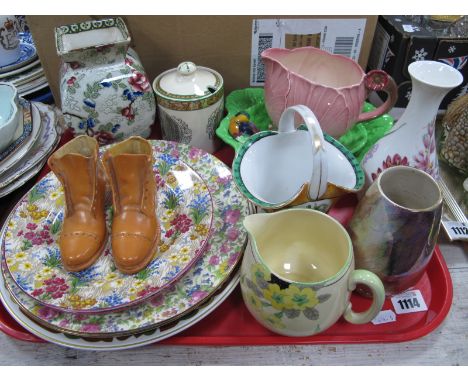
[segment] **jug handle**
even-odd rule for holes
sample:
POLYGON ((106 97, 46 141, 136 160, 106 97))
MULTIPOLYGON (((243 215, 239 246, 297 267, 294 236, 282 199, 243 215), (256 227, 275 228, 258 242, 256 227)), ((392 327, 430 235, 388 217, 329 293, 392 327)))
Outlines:
POLYGON ((297 112, 302 118, 308 130, 311 141, 313 152, 312 161, 312 172, 309 184, 309 196, 311 200, 317 200, 320 196, 324 194, 327 188, 328 178, 328 164, 326 160, 325 143, 323 133, 319 123, 315 115, 307 106, 301 105, 297 105, 287 108, 281 115, 278 126, 278 133, 296 132, 294 117, 297 112))
POLYGON ((370 271, 360 269, 358 270, 354 270, 351 274, 348 281, 348 289, 351 293, 356 288, 357 283, 365 285, 371 289, 373 302, 366 312, 357 313, 352 310, 352 304, 349 303, 344 313, 344 318, 349 322, 353 324, 363 324, 369 322, 376 317, 381 310, 385 300, 385 292, 384 287, 379 277, 370 271))
POLYGON ((383 91, 388 94, 385 102, 377 108, 371 111, 362 113, 359 116, 357 122, 360 122, 375 118, 391 110, 397 101, 398 95, 398 91, 397 86, 393 78, 384 71, 380 70, 373 70, 365 75, 364 82, 365 86, 369 93, 372 91, 383 91))

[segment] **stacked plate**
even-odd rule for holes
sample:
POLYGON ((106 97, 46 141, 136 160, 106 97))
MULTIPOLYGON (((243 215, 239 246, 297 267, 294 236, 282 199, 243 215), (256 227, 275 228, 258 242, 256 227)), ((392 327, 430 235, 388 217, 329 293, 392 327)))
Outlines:
POLYGON ((0 66, 0 82, 9 82, 15 85, 18 90, 18 94, 23 97, 32 94, 49 86, 43 70, 42 66, 38 57, 32 36, 29 32, 19 32, 21 52, 20 56, 16 62, 4 66, 0 66))
MULTIPOLYGON (((135 275, 126 275, 119 272, 113 262, 110 240, 98 262, 84 271, 69 273, 62 267, 59 248, 57 243, 64 214, 64 195, 59 182, 53 173, 46 176, 27 193, 12 211, 6 221, 1 234, 1 256, 0 297, 7 310, 22 326, 43 339, 65 346, 83 349, 115 350, 139 346, 165 339, 195 324, 223 302, 238 283, 237 267, 245 247, 246 233, 242 226, 243 217, 250 213, 248 202, 236 189, 230 170, 216 158, 198 149, 186 145, 163 141, 151 141, 155 160, 154 170, 158 189, 157 213, 161 224, 161 241, 156 255, 147 267, 135 275)), ((107 224, 111 223, 111 205, 107 205, 107 224)))
POLYGON ((12 143, 0 153, 0 198, 10 193, 20 187, 40 171, 50 154, 57 146, 59 142, 59 136, 56 129, 58 121, 58 117, 52 108, 44 104, 32 102, 20 98, 20 116, 18 125, 12 143))

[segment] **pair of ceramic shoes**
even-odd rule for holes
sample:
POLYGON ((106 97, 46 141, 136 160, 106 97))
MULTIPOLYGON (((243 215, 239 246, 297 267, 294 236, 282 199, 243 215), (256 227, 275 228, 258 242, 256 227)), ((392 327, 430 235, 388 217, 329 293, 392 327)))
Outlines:
POLYGON ((82 135, 74 139, 55 152, 48 160, 49 166, 61 182, 64 190, 66 209, 59 241, 63 266, 69 271, 75 272, 88 268, 98 259, 106 244, 107 238, 105 215, 105 204, 106 184, 110 185, 113 202, 113 217, 111 231, 112 253, 116 267, 123 273, 132 274, 142 270, 152 259, 160 240, 160 227, 156 215, 156 186, 152 168, 153 162, 152 147, 148 141, 139 137, 132 137, 109 148, 99 160, 98 143, 94 138, 82 135))

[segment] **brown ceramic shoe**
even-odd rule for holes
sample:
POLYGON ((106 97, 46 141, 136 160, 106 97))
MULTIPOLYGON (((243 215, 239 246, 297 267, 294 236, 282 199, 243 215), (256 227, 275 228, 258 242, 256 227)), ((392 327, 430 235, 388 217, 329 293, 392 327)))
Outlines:
POLYGON ((131 137, 126 140, 113 146, 105 152, 102 159, 112 191, 114 208, 112 227, 112 250, 116 266, 122 273, 133 274, 143 269, 153 258, 160 240, 160 226, 156 216, 156 185, 152 168, 153 162, 152 147, 148 141, 139 137, 131 137))
POLYGON ((104 209, 105 189, 105 175, 98 157, 98 142, 93 138, 84 135, 76 138, 66 144, 54 153, 48 160, 48 165, 58 178, 63 186, 66 203, 65 215, 60 235, 59 244, 62 261, 65 269, 74 272, 80 271, 92 265, 98 258, 106 243, 106 229, 104 209))

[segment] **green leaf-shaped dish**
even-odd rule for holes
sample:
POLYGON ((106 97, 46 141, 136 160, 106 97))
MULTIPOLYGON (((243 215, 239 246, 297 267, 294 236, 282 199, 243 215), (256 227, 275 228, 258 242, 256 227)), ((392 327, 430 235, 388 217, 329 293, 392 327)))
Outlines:
MULTIPOLYGON (((241 111, 249 113, 250 119, 257 127, 261 131, 268 130, 272 123, 265 108, 263 88, 246 88, 231 92, 226 98, 225 105, 227 113, 216 130, 216 135, 226 143, 233 147, 236 152, 245 141, 249 139, 249 136, 242 135, 235 138, 229 134, 229 123, 232 117, 241 111)), ((368 121, 357 123, 344 135, 338 139, 360 162, 369 149, 393 126, 394 120, 390 115, 386 114, 368 121)), ((371 104, 366 102, 363 107, 364 112, 370 111, 376 108, 371 104)))
POLYGON ((225 106, 228 114, 221 121, 219 126, 216 130, 216 135, 226 143, 233 147, 236 152, 239 148, 250 136, 243 135, 235 138, 229 133, 229 123, 232 117, 234 117, 239 111, 247 112, 250 116, 250 121, 253 122, 260 131, 268 130, 268 129, 271 124, 271 120, 266 110, 264 100, 264 88, 246 88, 244 89, 236 90, 232 92, 226 97, 225 106))

